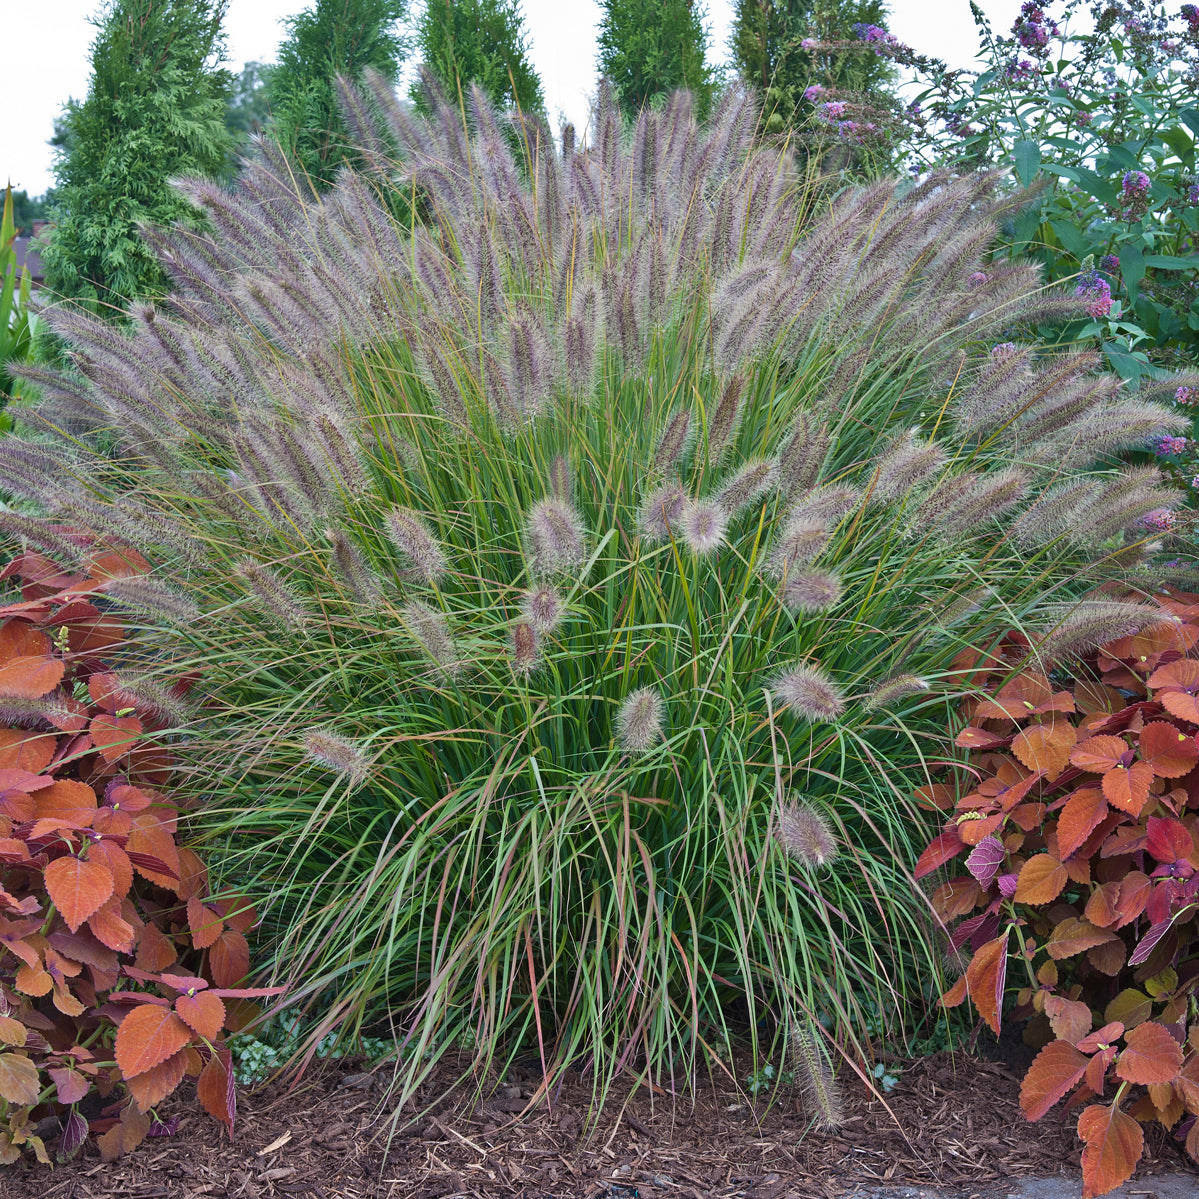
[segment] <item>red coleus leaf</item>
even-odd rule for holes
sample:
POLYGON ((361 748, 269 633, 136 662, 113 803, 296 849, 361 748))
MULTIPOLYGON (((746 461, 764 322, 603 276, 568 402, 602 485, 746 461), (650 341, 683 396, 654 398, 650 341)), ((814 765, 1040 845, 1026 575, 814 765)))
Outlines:
POLYGON ((1028 1121, 1036 1121, 1042 1117, 1082 1079, 1088 1063, 1088 1058, 1067 1041, 1056 1040, 1043 1047, 1030 1066, 1022 1082, 1020 1092, 1020 1107, 1028 1121))
POLYGON ((1130 747, 1122 738, 1116 736, 1102 735, 1088 738, 1075 746, 1070 755, 1071 764, 1082 770, 1101 774, 1118 766, 1130 747))
POLYGON ((224 1123, 231 1134, 236 1117, 236 1096, 231 1058, 229 1050, 221 1049, 205 1065, 197 1081, 197 1094, 206 1111, 216 1119, 224 1123))
POLYGON ((1149 764, 1157 777, 1174 778, 1188 774, 1199 762, 1199 747, 1192 736, 1181 732, 1175 725, 1162 721, 1155 721, 1145 725, 1138 740, 1138 751, 1141 759, 1149 764))
POLYGON ((194 995, 185 993, 176 997, 175 1010, 188 1026, 197 1034, 210 1042, 218 1038, 225 1022, 225 1008, 221 998, 211 991, 197 990, 194 995))
POLYGON ((1119 1055, 1116 1065, 1117 1076, 1130 1082, 1144 1084, 1171 1082, 1179 1073, 1183 1060, 1181 1046, 1161 1023, 1147 1021, 1125 1033, 1125 1048, 1119 1055))
POLYGON ((1145 762, 1134 762, 1128 767, 1116 766, 1104 773, 1102 779, 1102 788, 1105 798, 1114 806, 1136 817, 1140 814, 1148 799, 1154 776, 1153 768, 1145 762))
POLYGON ((150 1003, 134 1008, 124 1017, 118 1029, 115 1047, 116 1062, 126 1079, 147 1072, 184 1048, 192 1039, 191 1029, 169 1008, 150 1003))
POLYGON ((1093 1021, 1092 1011, 1088 1004, 1057 995, 1048 995, 1044 1003, 1044 1013, 1049 1019, 1054 1035, 1061 1040, 1076 1044, 1090 1033, 1093 1021))
POLYGON ((1088 1106, 1079 1114, 1078 1133, 1085 1144, 1082 1156, 1083 1182, 1083 1199, 1095 1199, 1118 1186, 1131 1176, 1143 1152, 1144 1137, 1140 1124, 1129 1115, 1121 1111, 1116 1104, 1088 1106))
POLYGON ((145 1112, 158 1105, 175 1090, 185 1075, 188 1055, 186 1050, 181 1050, 149 1070, 131 1078, 125 1078, 125 1084, 139 1109, 145 1112))
POLYGON ((82 861, 70 855, 53 860, 45 869, 44 879, 48 894, 73 933, 112 896, 114 888, 113 876, 107 868, 98 862, 82 861))
POLYGON ((1049 854, 1039 854, 1028 859, 1020 870, 1015 897, 1017 902, 1041 905, 1051 903, 1063 890, 1068 879, 1067 870, 1057 858, 1049 854))
POLYGON ((965 846, 957 826, 952 824, 946 826, 943 832, 934 839, 921 855, 914 868, 914 875, 918 879, 931 873, 958 854, 965 846))
POLYGON ((57 1101, 63 1104, 73 1104, 81 1101, 87 1094, 91 1087, 91 1080, 81 1072, 69 1067, 56 1068, 52 1067, 47 1070, 55 1084, 57 1101))
POLYGON ((1012 740, 1011 749, 1020 762, 1033 771, 1043 771, 1048 781, 1053 782, 1070 762, 1071 752, 1075 746, 1077 730, 1068 720, 1055 719, 1046 723, 1032 726, 1025 729, 1012 740))
POLYGON ((36 814, 38 818, 69 820, 81 827, 90 827, 97 808, 95 791, 89 786, 73 779, 55 779, 51 785, 37 791, 35 795, 36 814))
POLYGON ((989 886, 1006 857, 1006 850, 1003 844, 997 837, 989 836, 975 845, 966 860, 966 867, 977 882, 985 887, 989 886))
POLYGON ((1108 1023, 1099 1029, 1094 1031, 1078 1042, 1077 1048, 1086 1053, 1094 1053, 1115 1045, 1124 1032, 1124 1025, 1118 1021, 1108 1023))
POLYGON ((969 724, 960 731, 955 739, 955 743, 958 747, 979 750, 985 750, 1007 745, 1010 738, 997 735, 969 724))
POLYGON ((119 717, 107 714, 99 714, 90 721, 89 732, 93 743, 108 763, 116 762, 125 755, 138 738, 142 731, 142 722, 135 716, 119 717))
POLYGON ((1114 933, 1106 929, 1098 928, 1087 921, 1068 916, 1059 922, 1052 931, 1045 947, 1052 958, 1056 960, 1063 960, 1095 947, 1117 939, 1114 933))
POLYGON ((60 683, 65 673, 65 663, 60 659, 51 657, 52 645, 47 637, 23 620, 9 619, 0 629, 0 697, 37 699, 49 693, 60 683))
POLYGON ((209 962, 213 977, 218 987, 223 989, 234 987, 249 973, 249 954, 248 943, 243 935, 231 929, 226 929, 218 938, 209 950, 209 962))
POLYGON ((1057 830, 1059 851, 1064 859, 1070 856, 1083 845, 1094 830, 1108 814, 1108 804, 1101 791, 1093 787, 1084 787, 1074 792, 1059 813, 1057 830))
POLYGON ((1178 820, 1167 817, 1150 817, 1147 824, 1147 849, 1156 861, 1167 864, 1187 860, 1194 851, 1194 841, 1190 830, 1178 820))

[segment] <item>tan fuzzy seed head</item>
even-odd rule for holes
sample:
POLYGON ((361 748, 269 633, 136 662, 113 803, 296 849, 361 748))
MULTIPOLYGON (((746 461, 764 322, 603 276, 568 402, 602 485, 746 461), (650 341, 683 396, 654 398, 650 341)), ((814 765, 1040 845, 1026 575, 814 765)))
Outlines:
POLYGON ((794 797, 780 806, 778 814, 777 837, 782 848, 800 864, 810 869, 822 867, 838 856, 838 845, 827 818, 807 801, 794 797))
POLYGON ((820 668, 799 663, 778 673, 772 681, 772 692, 777 703, 788 708, 797 716, 813 722, 833 721, 844 711, 845 700, 840 690, 820 668))
POLYGON ((664 707, 661 695, 656 688, 646 686, 635 691, 622 702, 617 719, 618 740, 622 751, 632 755, 644 754, 662 739, 664 707))

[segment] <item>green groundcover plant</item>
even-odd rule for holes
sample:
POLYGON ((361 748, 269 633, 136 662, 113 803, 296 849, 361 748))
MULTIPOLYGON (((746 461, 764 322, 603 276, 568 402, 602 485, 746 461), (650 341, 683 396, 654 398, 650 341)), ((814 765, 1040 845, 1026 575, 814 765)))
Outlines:
MULTIPOLYGON (((624 1070, 683 1088, 695 1067, 725 1065, 739 1036, 791 1046, 819 1119, 834 1120, 826 1041, 853 1037, 867 1000, 901 1032, 907 1002, 932 993, 937 951, 907 871, 928 831, 910 796, 938 747, 914 733, 948 723, 957 651, 1027 624, 1045 659, 1169 618, 1156 604, 1078 598, 1153 553, 1152 515, 1173 501, 1154 468, 1112 468, 1111 454, 1179 423, 1150 393, 1128 396, 1091 353, 1045 354, 1018 340, 1030 322, 1078 304, 1042 289, 1033 265, 981 266, 1006 204, 995 175, 935 176, 905 195, 893 180, 835 195, 806 226, 789 156, 753 140, 760 115, 752 96, 734 88, 703 127, 682 92, 626 129, 610 89, 601 90, 590 146, 557 148, 538 121, 517 117, 517 140, 476 88, 464 112, 434 92, 418 118, 376 77, 365 95, 343 86, 345 113, 367 163, 318 202, 301 198, 269 145, 230 193, 199 179, 181 184, 214 229, 152 234, 175 291, 161 306, 134 307, 126 330, 63 307, 45 317, 73 349, 72 370, 20 369, 43 399, 20 410, 31 434, 0 444, 0 463, 22 501, 123 539, 166 564, 155 578, 126 579, 106 595, 143 619, 147 659, 200 667, 206 704, 186 748, 204 805, 205 853, 257 901, 274 973, 317 1018, 306 1043, 388 1022, 403 1096, 454 1046, 479 1046, 478 1063, 525 1054, 552 1078, 569 1063, 603 1087, 624 1070), (407 228, 386 215, 397 185, 423 219, 407 228)), ((51 525, 5 516, 11 531, 60 550, 51 525)))

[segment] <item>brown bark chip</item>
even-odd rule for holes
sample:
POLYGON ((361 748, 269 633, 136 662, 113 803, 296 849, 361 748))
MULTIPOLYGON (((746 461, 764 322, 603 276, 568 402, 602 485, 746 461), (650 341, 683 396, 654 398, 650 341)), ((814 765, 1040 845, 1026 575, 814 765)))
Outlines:
MULTIPOLYGON (((941 1054, 906 1064, 885 1105, 857 1084, 845 1083, 846 1123, 834 1133, 812 1131, 796 1096, 781 1090, 771 1102, 748 1099, 722 1076, 702 1080, 692 1096, 674 1101, 658 1087, 612 1088, 605 1111, 595 1117, 589 1081, 572 1074, 547 1104, 533 1077, 512 1079, 491 1092, 465 1088, 388 1141, 387 1110, 379 1111, 381 1089, 365 1084, 361 1066, 314 1070, 293 1088, 279 1081, 242 1096, 234 1141, 196 1110, 186 1090, 167 1102, 159 1116, 181 1118, 175 1136, 149 1140, 132 1155, 104 1165, 93 1155, 50 1169, 25 1162, 0 1170, 0 1195, 8 1199, 397 1199, 913 1199, 1003 1199, 1020 1178, 1060 1176, 1063 1199, 1081 1196, 1074 1120, 1053 1115, 1034 1125, 1024 1121, 1017 1104, 1018 1080, 1003 1064, 960 1055, 941 1054)), ((1152 1129, 1137 1178, 1193 1168, 1172 1137, 1152 1129)), ((445 1078, 463 1065, 449 1062, 445 1078)), ((435 1079, 428 1093, 442 1093, 435 1079)))

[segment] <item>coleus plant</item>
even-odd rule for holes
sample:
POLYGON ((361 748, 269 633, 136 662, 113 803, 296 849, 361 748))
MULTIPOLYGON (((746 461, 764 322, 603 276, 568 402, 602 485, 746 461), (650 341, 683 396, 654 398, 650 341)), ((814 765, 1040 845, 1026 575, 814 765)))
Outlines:
POLYGON ((40 1121, 51 1115, 60 1119, 59 1156, 73 1155, 92 1134, 105 1161, 134 1148, 155 1126, 154 1109, 190 1074, 203 1107, 232 1131, 236 1111, 231 1058, 222 1036, 248 1019, 251 999, 278 992, 238 987, 250 969, 246 934, 256 921, 252 906, 234 896, 212 894, 201 858, 177 841, 180 805, 165 794, 173 762, 163 736, 193 679, 180 679, 169 689, 129 678, 109 663, 125 643, 125 630, 104 593, 150 570, 140 556, 126 548, 100 546, 85 554, 82 572, 68 573, 40 554, 24 553, 0 573, 21 583, 22 599, 0 608, 0 1162, 12 1165, 26 1149, 48 1163, 40 1121))
POLYGON ((922 801, 947 813, 947 822, 915 866, 919 878, 958 862, 965 867, 930 896, 934 912, 946 924, 954 950, 971 954, 963 974, 941 1000, 948 1007, 969 999, 996 1035, 1004 1017, 1026 1021, 1025 1040, 1041 1048, 1021 1083, 1020 1104, 1027 1119, 1038 1120, 1063 1099, 1078 1115, 1085 1199, 1104 1194, 1130 1177, 1144 1149, 1143 1124, 1157 1121, 1183 1139, 1189 1156, 1199 1162, 1199 928, 1199 659, 1199 595, 1161 597, 1164 622, 1104 646, 1075 678, 1042 673, 1027 638, 1012 633, 995 655, 964 654, 958 662, 981 697, 969 700, 956 744, 971 752, 957 784, 939 782, 922 790, 922 801))

